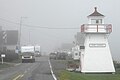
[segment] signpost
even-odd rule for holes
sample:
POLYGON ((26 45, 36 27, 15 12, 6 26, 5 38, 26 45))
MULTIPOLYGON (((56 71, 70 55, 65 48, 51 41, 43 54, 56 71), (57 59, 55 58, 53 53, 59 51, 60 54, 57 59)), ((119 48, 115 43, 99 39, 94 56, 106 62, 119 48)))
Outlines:
POLYGON ((5 56, 5 54, 1 54, 2 64, 4 63, 3 59, 5 56))
POLYGON ((19 53, 19 49, 17 45, 15 51, 15 53, 19 54, 17 53, 19 53))

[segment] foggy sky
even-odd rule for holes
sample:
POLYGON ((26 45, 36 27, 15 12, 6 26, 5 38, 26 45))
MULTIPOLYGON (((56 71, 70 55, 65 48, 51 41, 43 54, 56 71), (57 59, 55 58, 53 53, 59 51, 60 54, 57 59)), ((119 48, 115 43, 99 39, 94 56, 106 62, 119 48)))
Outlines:
MULTIPOLYGON (((110 34, 109 39, 110 46, 112 53, 113 57, 120 60, 120 51, 119 46, 120 42, 120 26, 119 28, 120 22, 120 1, 118 0, 0 0, 0 26, 2 26, 4 30, 5 29, 19 29, 20 26, 9 22, 10 21, 20 23, 20 18, 23 17, 28 17, 21 20, 23 24, 34 25, 43 27, 56 28, 71 28, 75 27, 76 28, 80 28, 80 25, 87 23, 87 16, 93 12, 94 11, 94 7, 98 7, 98 11, 106 16, 105 19, 105 23, 111 23, 113 26, 113 32, 110 34), (5 21, 5 20, 9 20, 9 21, 5 21)), ((63 29, 47 29, 31 27, 22 26, 22 44, 29 44, 29 37, 30 39, 30 43, 34 44, 38 44, 42 46, 43 51, 50 51, 61 45, 61 43, 72 43, 74 39, 74 35, 78 32, 80 32, 80 29, 73 29, 69 30, 63 29)))

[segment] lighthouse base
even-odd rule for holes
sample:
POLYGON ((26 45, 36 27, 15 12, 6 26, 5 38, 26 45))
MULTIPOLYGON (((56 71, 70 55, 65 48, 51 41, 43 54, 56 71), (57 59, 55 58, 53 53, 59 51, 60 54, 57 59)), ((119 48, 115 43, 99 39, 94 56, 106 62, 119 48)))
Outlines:
POLYGON ((106 34, 86 34, 85 43, 84 42, 85 49, 83 53, 81 55, 81 72, 84 73, 113 73, 115 72, 115 68, 114 67, 112 58, 108 43, 107 37, 106 34))

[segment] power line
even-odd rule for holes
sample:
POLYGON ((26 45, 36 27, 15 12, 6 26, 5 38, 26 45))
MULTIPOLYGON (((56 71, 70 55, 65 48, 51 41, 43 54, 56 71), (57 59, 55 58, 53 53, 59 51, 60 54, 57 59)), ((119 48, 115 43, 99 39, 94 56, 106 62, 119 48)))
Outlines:
MULTIPOLYGON (((32 28, 37 28, 50 29, 81 29, 79 28, 63 28, 57 27, 59 28, 51 27, 43 27, 34 25, 22 24, 22 26, 24 26, 32 28)), ((8 20, 1 18, 0 19, 0 20, 10 23, 18 25, 20 25, 20 23, 18 23, 8 20)))
POLYGON ((35 28, 39 28, 52 29, 81 29, 79 28, 63 28, 57 27, 59 28, 51 27, 43 27, 39 26, 29 25, 23 24, 23 26, 35 28))

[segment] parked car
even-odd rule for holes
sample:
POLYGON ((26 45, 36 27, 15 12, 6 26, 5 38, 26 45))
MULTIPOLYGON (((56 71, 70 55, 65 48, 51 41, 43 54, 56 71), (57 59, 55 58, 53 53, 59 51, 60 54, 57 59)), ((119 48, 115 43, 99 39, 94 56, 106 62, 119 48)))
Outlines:
POLYGON ((57 56, 56 58, 57 54, 55 53, 50 53, 49 58, 50 59, 57 59, 57 56))
POLYGON ((58 52, 57 55, 57 59, 64 60, 66 60, 67 54, 67 53, 62 52, 58 52))

